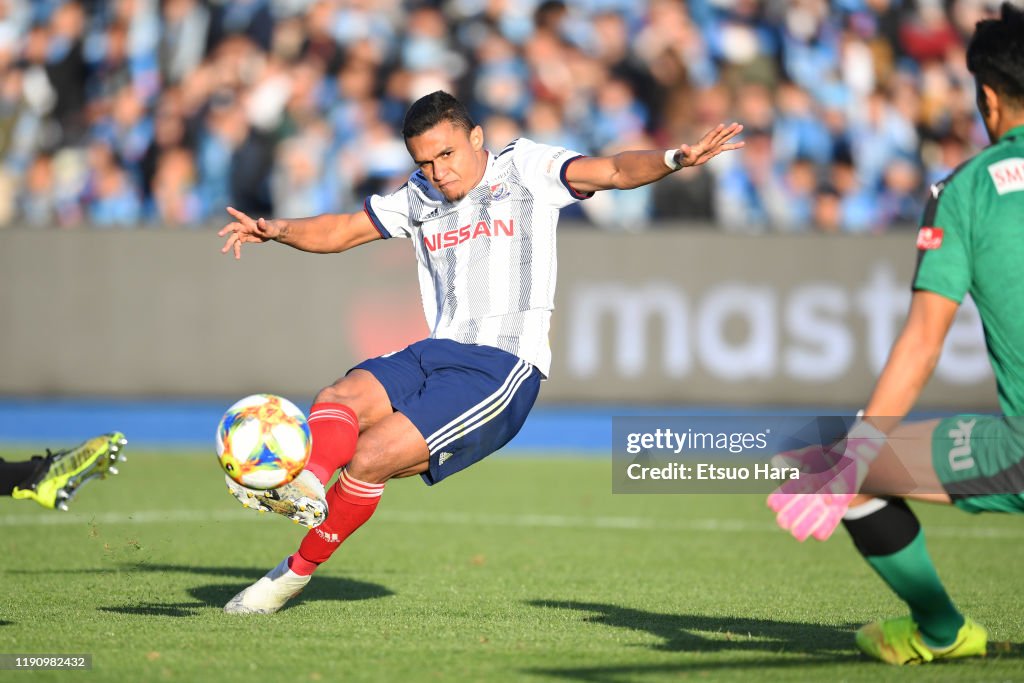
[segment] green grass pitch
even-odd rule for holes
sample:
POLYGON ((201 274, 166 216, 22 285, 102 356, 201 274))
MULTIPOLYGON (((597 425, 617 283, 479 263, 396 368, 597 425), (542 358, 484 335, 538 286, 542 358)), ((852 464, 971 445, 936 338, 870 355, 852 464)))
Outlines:
POLYGON ((276 616, 225 616, 221 605, 295 548, 304 530, 282 519, 241 509, 226 493, 212 454, 130 451, 121 476, 85 487, 68 515, 44 510, 29 501, 0 500, 0 654, 92 654, 92 671, 0 672, 0 681, 478 681, 576 681, 745 680, 846 681, 1024 680, 1024 612, 1022 608, 1024 529, 1019 518, 993 515, 974 517, 949 509, 918 505, 937 564, 959 606, 990 630, 992 641, 988 659, 899 670, 863 660, 853 647, 852 630, 868 620, 902 613, 902 607, 857 555, 843 532, 827 543, 797 543, 776 529, 761 496, 612 496, 608 461, 582 458, 492 458, 430 490, 417 479, 391 482, 376 516, 323 567, 302 595, 276 616))

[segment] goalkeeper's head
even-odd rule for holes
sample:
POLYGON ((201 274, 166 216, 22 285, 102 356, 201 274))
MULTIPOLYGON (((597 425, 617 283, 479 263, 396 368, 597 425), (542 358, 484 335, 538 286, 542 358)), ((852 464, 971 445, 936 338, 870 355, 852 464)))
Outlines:
POLYGON ((985 121, 990 138, 994 141, 1011 128, 1024 124, 1024 11, 1009 2, 1003 2, 999 17, 978 22, 967 51, 967 66, 976 79, 978 109, 985 121))

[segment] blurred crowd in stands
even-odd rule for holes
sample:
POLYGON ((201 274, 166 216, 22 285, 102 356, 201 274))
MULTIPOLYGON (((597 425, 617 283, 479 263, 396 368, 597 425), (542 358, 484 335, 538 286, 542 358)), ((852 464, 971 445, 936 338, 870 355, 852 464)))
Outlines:
POLYGON ((740 121, 747 148, 639 190, 601 193, 569 212, 609 230, 654 229, 660 221, 699 220, 733 232, 880 232, 917 223, 930 185, 988 143, 974 109, 974 83, 964 64, 965 45, 977 21, 995 12, 996 4, 978 0, 441 0, 0 0, 0 225, 41 228, 104 227, 209 227, 224 224, 226 204, 256 215, 296 216, 359 209, 364 195, 395 188, 412 168, 399 132, 405 108, 420 95, 443 88, 467 101, 492 150, 521 135, 593 155, 631 148, 666 148, 693 141, 717 122, 740 121))

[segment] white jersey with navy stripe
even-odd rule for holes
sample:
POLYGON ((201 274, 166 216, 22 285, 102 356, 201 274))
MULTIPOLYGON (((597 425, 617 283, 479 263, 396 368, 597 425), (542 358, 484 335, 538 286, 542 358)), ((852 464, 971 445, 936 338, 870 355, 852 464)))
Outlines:
POLYGON ((432 337, 499 348, 533 364, 547 377, 552 359, 548 338, 556 281, 556 227, 560 208, 588 196, 576 193, 565 180, 568 164, 582 155, 563 148, 543 145, 521 137, 507 145, 499 155, 488 154, 488 166, 480 183, 458 202, 448 203, 418 170, 396 193, 368 197, 363 207, 382 236, 412 238, 416 250, 422 303, 432 337))

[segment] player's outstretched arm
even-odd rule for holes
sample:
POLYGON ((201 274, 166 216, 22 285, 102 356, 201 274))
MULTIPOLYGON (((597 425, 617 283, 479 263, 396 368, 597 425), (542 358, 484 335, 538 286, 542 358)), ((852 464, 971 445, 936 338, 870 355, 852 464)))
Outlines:
POLYGON ((626 151, 607 157, 582 157, 572 162, 566 170, 566 179, 576 192, 587 193, 609 189, 631 189, 654 182, 681 168, 701 165, 723 152, 743 148, 744 142, 731 142, 744 128, 736 122, 728 125, 721 124, 710 130, 695 144, 682 144, 676 149, 653 151, 626 151))
POLYGON ((267 219, 260 217, 255 219, 232 207, 227 207, 227 212, 235 219, 220 230, 218 236, 227 237, 221 253, 233 252, 236 259, 240 259, 242 244, 247 243, 261 243, 271 240, 311 253, 337 253, 379 238, 380 235, 365 212, 350 214, 325 214, 308 218, 290 219, 267 219))

